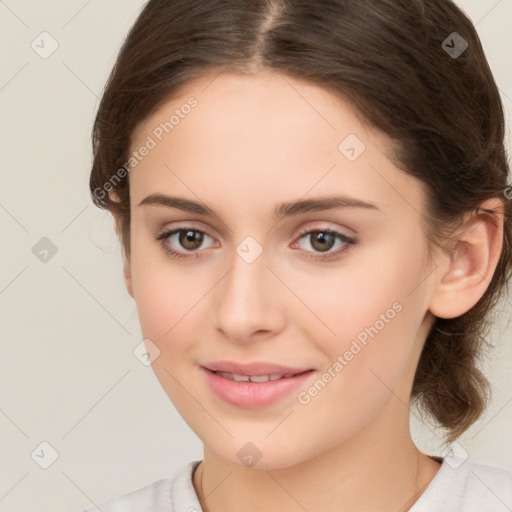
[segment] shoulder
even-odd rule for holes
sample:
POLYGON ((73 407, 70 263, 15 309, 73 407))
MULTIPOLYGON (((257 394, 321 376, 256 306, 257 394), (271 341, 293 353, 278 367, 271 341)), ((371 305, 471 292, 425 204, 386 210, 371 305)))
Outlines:
POLYGON ((434 510, 441 512, 456 511, 473 512, 485 510, 487 512, 509 512, 512 508, 512 470, 472 462, 456 457, 445 457, 441 468, 416 504, 412 507, 411 512, 424 512, 434 510))
POLYGON ((97 512, 100 510, 103 512, 152 512, 156 510, 164 510, 170 512, 181 512, 176 504, 181 503, 185 500, 193 504, 197 498, 192 483, 192 474, 199 461, 195 461, 189 463, 180 470, 174 478, 170 479, 162 479, 111 501, 108 501, 86 509, 82 512, 97 512))
POLYGON ((83 511, 84 512, 96 512, 100 510, 104 512, 130 512, 151 510, 155 507, 160 506, 172 511, 171 506, 172 479, 162 479, 151 484, 116 499, 94 506, 83 511))

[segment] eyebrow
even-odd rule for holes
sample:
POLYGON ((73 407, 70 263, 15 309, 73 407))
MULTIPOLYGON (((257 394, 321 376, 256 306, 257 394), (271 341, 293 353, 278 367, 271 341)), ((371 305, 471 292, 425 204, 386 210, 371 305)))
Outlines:
MULTIPOLYGON (((378 211, 382 213, 380 209, 375 205, 356 198, 336 195, 338 196, 325 196, 314 198, 281 203, 276 206, 273 213, 275 218, 281 218, 293 216, 305 213, 318 212, 332 209, 343 208, 360 208, 378 211)), ((151 194, 140 202, 138 206, 148 205, 160 206, 179 209, 183 211, 189 212, 220 219, 220 216, 214 211, 205 205, 188 199, 160 194, 151 194)))

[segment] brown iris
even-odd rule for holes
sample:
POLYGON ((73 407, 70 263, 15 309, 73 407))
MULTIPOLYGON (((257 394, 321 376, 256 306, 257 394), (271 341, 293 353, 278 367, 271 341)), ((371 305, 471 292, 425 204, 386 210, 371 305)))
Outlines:
POLYGON ((185 249, 192 250, 198 249, 201 245, 203 241, 204 237, 203 233, 197 231, 191 230, 182 230, 179 235, 179 242, 185 249), (187 244, 192 244, 192 246, 187 246, 187 244))
POLYGON ((335 240, 335 236, 327 232, 320 231, 316 232, 312 232, 310 235, 311 239, 311 245, 316 249, 320 251, 326 251, 332 248, 332 244, 333 244, 335 240), (318 247, 314 244, 317 242, 319 243, 318 247))

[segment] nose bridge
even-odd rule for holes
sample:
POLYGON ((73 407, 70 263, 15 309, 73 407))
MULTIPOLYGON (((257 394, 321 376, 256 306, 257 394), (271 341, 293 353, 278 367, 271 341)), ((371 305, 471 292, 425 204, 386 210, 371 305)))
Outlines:
POLYGON ((253 239, 246 239, 237 247, 232 259, 232 268, 218 288, 215 299, 216 309, 216 327, 220 329, 230 338, 241 340, 249 338, 252 333, 259 331, 270 331, 278 328, 278 318, 279 312, 277 307, 276 292, 277 283, 273 283, 276 279, 267 267, 268 261, 262 247, 253 239))

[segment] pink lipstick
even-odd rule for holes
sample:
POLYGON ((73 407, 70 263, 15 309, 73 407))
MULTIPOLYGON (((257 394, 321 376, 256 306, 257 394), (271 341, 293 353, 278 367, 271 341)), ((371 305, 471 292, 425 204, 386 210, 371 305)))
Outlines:
POLYGON ((222 400, 236 406, 249 409, 255 409, 270 405, 304 385, 314 372, 314 369, 288 367, 271 363, 253 363, 245 364, 226 361, 221 361, 206 364, 201 367, 205 375, 207 383, 214 393, 222 400))

